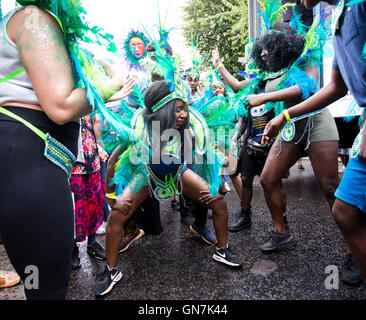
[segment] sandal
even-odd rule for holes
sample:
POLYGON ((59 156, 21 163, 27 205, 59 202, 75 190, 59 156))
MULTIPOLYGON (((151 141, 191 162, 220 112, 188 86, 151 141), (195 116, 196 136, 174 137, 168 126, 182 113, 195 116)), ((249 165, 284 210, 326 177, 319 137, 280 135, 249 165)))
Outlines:
POLYGON ((0 270, 0 288, 6 288, 11 287, 16 285, 20 282, 20 278, 18 274, 14 272, 10 271, 8 271, 0 270))

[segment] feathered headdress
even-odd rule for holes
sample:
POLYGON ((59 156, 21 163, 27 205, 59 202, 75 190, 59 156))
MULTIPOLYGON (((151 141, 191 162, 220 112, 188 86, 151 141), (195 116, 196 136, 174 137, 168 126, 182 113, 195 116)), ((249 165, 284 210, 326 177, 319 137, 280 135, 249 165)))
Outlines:
POLYGON ((192 80, 193 79, 199 78, 200 74, 200 67, 206 57, 206 55, 201 55, 198 49, 198 34, 196 39, 196 43, 194 43, 193 34, 191 34, 192 57, 192 67, 190 71, 185 73, 184 75, 187 76, 191 76, 192 80))
POLYGON ((157 39, 144 28, 145 32, 149 38, 150 41, 155 51, 149 53, 148 57, 140 62, 147 66, 150 72, 153 73, 158 74, 164 78, 168 87, 170 88, 171 94, 164 98, 151 108, 153 112, 155 112, 161 109, 169 102, 175 99, 179 99, 187 103, 188 97, 183 84, 183 80, 178 70, 181 62, 177 59, 172 57, 168 52, 169 44, 167 40, 169 33, 173 28, 168 31, 162 24, 159 12, 159 24, 158 28, 159 34, 159 38, 157 39))
POLYGON ((284 13, 286 12, 287 8, 296 6, 296 3, 286 3, 282 5, 281 0, 258 0, 261 10, 257 13, 261 18, 261 24, 259 33, 261 35, 267 32, 272 29, 273 25, 278 22, 282 22, 282 18, 284 13))

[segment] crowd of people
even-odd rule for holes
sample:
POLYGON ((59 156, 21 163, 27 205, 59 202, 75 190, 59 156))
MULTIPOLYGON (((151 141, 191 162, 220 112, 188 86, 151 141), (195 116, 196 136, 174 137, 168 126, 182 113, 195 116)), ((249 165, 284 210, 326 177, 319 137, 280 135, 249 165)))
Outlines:
MULTIPOLYGON (((264 253, 278 250, 292 239, 286 215, 286 196, 282 181, 289 177, 289 170, 295 164, 303 171, 302 158, 309 157, 319 187, 345 240, 346 256, 341 276, 344 283, 361 283, 366 275, 366 168, 365 111, 360 118, 360 129, 354 129, 355 143, 338 143, 349 139, 350 129, 342 130, 326 107, 350 92, 361 109, 366 107, 366 62, 362 57, 366 50, 366 2, 326 1, 337 6, 331 25, 317 16, 311 26, 304 25, 295 10, 292 23, 281 23, 282 4, 280 0, 267 0, 272 11, 262 11, 263 21, 258 37, 252 42, 245 68, 245 80, 239 80, 226 69, 218 48, 212 48, 212 63, 203 70, 204 57, 198 53, 198 45, 192 46, 192 67, 184 71, 169 41, 169 32, 159 25, 158 36, 131 29, 124 43, 125 73, 110 61, 96 59, 91 52, 79 44, 91 42, 90 32, 107 50, 114 51, 112 38, 87 25, 81 4, 57 0, 17 0, 20 5, 0 19, 0 134, 0 172, 3 178, 0 193, 3 197, 0 207, 0 237, 16 273, 0 270, 0 288, 12 286, 25 280, 27 265, 37 266, 40 276, 38 289, 25 287, 26 299, 65 299, 71 271, 81 267, 78 244, 87 239, 87 254, 106 263, 95 284, 94 293, 98 297, 107 295, 122 278, 118 256, 146 234, 159 234, 163 232, 160 219, 160 203, 166 201, 181 214, 181 222, 213 248, 212 259, 234 269, 243 266, 239 255, 230 249, 228 232, 237 232, 251 226, 254 177, 259 177, 274 228, 259 249, 264 253), (332 32, 335 52, 331 82, 319 90, 319 74, 324 43, 332 32), (229 190, 230 180, 241 205, 241 210, 236 222, 228 225, 229 215, 225 195, 229 190), (347 169, 339 182, 338 159, 340 148, 352 148, 349 156, 341 158, 347 169), (96 239, 96 234, 105 235, 106 249, 96 239), (214 231, 207 226, 208 215, 212 216, 214 231), (27 20, 36 16, 38 22, 29 26, 27 20)), ((308 9, 318 4, 320 0, 301 0, 308 9)), ((353 120, 353 129, 359 125, 353 120)))

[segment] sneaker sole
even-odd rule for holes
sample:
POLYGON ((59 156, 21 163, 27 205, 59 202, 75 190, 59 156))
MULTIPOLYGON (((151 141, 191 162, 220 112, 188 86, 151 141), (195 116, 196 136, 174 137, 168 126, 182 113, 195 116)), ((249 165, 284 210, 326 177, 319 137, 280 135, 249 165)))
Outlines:
POLYGON ((144 233, 144 231, 140 229, 140 231, 139 235, 129 242, 127 246, 123 249, 118 251, 120 252, 118 253, 122 253, 126 251, 131 245, 133 243, 143 237, 144 233))
POLYGON ((292 240, 293 238, 291 235, 289 238, 284 240, 278 244, 275 248, 269 249, 264 249, 260 248, 262 252, 271 252, 276 250, 281 246, 284 244, 285 244, 292 240))
POLYGON ((118 282, 122 279, 123 275, 121 272, 116 278, 117 279, 114 279, 108 288, 103 292, 99 294, 94 294, 99 297, 102 296, 103 296, 109 293, 118 282))
POLYGON ((208 244, 212 247, 214 247, 216 245, 217 241, 214 243, 213 243, 209 241, 205 238, 198 232, 191 226, 193 225, 190 225, 189 228, 190 231, 196 235, 200 236, 204 242, 208 244))
POLYGON ((242 264, 240 264, 232 263, 215 254, 213 254, 213 259, 216 261, 232 267, 241 267, 242 264))

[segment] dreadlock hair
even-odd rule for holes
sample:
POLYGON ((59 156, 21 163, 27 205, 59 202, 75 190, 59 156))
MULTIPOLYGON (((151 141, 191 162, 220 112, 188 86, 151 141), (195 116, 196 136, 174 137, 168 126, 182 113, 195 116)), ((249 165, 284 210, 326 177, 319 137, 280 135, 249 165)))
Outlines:
POLYGON ((257 38, 254 43, 252 53, 252 57, 258 68, 264 71, 269 71, 268 66, 261 56, 262 49, 268 50, 267 60, 270 61, 273 67, 271 71, 278 71, 291 65, 302 53, 305 43, 305 39, 303 35, 298 35, 295 29, 285 23, 276 23, 271 30, 261 37, 257 38))

